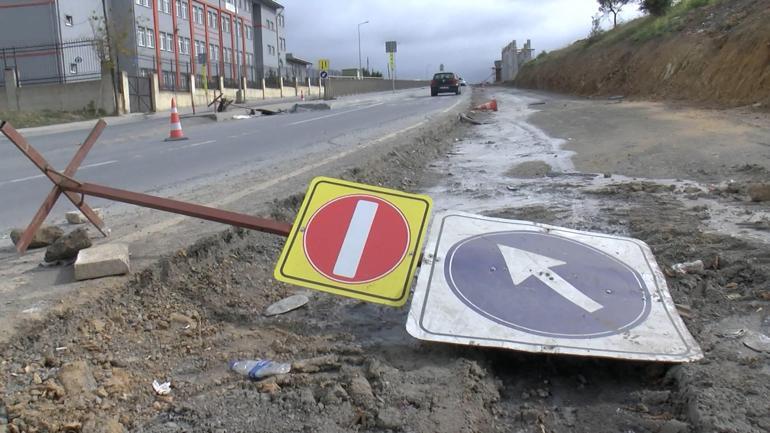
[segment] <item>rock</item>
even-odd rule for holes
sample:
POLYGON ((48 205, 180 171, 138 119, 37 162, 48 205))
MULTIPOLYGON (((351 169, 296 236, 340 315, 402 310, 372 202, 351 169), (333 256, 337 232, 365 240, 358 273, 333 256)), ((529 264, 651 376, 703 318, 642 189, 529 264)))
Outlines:
POLYGON ((390 429, 394 430, 399 429, 403 424, 401 413, 398 409, 392 407, 388 407, 379 411, 376 422, 377 426, 386 429, 390 429))
POLYGON ((99 278, 108 276, 129 274, 130 270, 129 254, 128 245, 116 243, 117 244, 106 244, 82 250, 77 253, 77 259, 74 266, 75 280, 81 280, 99 278))
POLYGON ((373 407, 375 400, 371 386, 367 379, 361 376, 357 376, 352 378, 349 385, 348 392, 353 401, 364 407, 369 408, 373 407))
POLYGON ((122 424, 115 418, 101 419, 91 418, 83 424, 82 433, 125 433, 126 430, 122 424))
POLYGON ((748 187, 748 193, 751 200, 755 202, 759 202, 770 201, 770 184, 753 184, 748 187))
POLYGON ((673 419, 668 421, 660 428, 659 433, 687 433, 689 430, 689 424, 673 419))
POLYGON ((307 296, 301 295, 293 295, 272 304, 266 308, 264 315, 269 317, 276 315, 283 314, 301 307, 305 305, 309 300, 307 296))
MULTIPOLYGON (((36 232, 28 248, 41 248, 53 244, 58 239, 64 235, 64 231, 60 228, 53 226, 41 226, 36 232)), ((24 231, 20 229, 13 229, 10 234, 11 239, 15 246, 17 245, 24 231)))
POLYGON ((47 262, 52 262, 71 259, 77 257, 79 251, 92 246, 92 242, 88 235, 88 231, 84 228, 79 228, 59 238, 47 248, 44 260, 47 262))
POLYGON ((75 396, 93 392, 98 387, 92 373, 89 364, 85 361, 81 360, 66 364, 59 370, 59 378, 64 388, 68 394, 75 396))
POLYGON ((281 388, 277 383, 273 382, 258 382, 257 389, 260 393, 275 394, 279 392, 281 388))
MULTIPOLYGON (((70 211, 65 213, 65 217, 66 221, 70 224, 74 224, 74 225, 87 223, 88 219, 79 211, 70 211)), ((103 218, 102 210, 103 209, 99 208, 92 209, 96 215, 101 219, 103 218)))
POLYGON ((321 402, 328 406, 329 405, 339 404, 341 401, 348 400, 349 397, 348 394, 342 386, 337 383, 329 388, 325 395, 321 398, 321 402))

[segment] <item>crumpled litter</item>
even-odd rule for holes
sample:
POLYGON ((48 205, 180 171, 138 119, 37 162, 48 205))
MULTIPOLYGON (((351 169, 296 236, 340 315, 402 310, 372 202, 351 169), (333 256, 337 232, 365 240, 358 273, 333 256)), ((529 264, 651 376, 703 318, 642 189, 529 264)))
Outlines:
POLYGON ((160 383, 156 380, 154 380, 152 384, 154 391, 159 395, 166 395, 170 394, 171 390, 171 384, 170 382, 160 383))

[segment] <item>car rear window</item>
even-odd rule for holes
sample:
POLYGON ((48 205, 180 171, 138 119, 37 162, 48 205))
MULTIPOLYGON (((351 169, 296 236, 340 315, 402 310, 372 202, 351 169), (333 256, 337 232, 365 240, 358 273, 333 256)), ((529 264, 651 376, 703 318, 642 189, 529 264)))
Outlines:
POLYGON ((438 73, 434 75, 434 79, 438 80, 443 79, 450 79, 454 78, 454 74, 452 73, 438 73))

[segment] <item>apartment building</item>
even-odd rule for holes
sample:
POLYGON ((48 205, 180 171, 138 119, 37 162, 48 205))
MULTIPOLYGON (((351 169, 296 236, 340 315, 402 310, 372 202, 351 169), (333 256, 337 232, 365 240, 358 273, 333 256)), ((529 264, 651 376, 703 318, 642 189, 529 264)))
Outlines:
MULTIPOLYGON (((0 0, 0 50, 5 46, 17 50, 21 47, 51 45, 45 49, 36 49, 14 57, 0 66, 17 68, 22 78, 34 77, 35 71, 52 70, 48 75, 74 79, 88 76, 98 80, 101 76, 101 64, 98 39, 106 39, 98 30, 99 24, 107 23, 116 59, 112 59, 115 65, 130 76, 142 77, 157 71, 160 86, 165 89, 188 89, 190 75, 196 75, 198 83, 217 85, 219 77, 223 78, 227 87, 237 87, 240 78, 245 77, 251 87, 256 87, 262 78, 290 77, 290 69, 286 65, 286 49, 284 7, 273 0, 103 0, 0 0), (89 41, 92 53, 67 53, 67 47, 56 47, 51 44, 68 44, 80 40, 89 41)), ((0 64, 4 54, 0 51, 0 64)))
POLYGON ((222 76, 227 87, 237 87, 237 80, 241 77, 246 77, 248 81, 256 82, 253 10, 256 6, 254 2, 241 0, 111 0, 110 5, 110 22, 115 30, 115 51, 119 53, 120 69, 133 76, 145 76, 157 70, 159 77, 159 83, 163 88, 187 89, 190 75, 196 75, 199 82, 207 81, 213 84, 222 76))
MULTIPOLYGON (((71 82, 101 79, 101 65, 103 58, 107 56, 100 45, 94 41, 103 13, 102 0, 81 0, 75 1, 53 0, 42 1, 16 0, 0 0, 0 69, 12 68, 16 71, 19 83, 30 84, 57 82, 71 82)), ((5 78, 0 76, 0 86, 5 78)))

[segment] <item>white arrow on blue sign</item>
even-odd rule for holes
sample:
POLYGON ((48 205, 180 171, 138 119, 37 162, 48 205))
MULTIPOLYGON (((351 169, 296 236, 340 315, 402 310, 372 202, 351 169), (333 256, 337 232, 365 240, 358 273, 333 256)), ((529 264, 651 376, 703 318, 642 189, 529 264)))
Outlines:
POLYGON ((701 351, 678 315, 661 273, 649 248, 640 240, 566 229, 528 222, 498 219, 457 212, 448 212, 437 217, 432 227, 407 323, 409 333, 419 339, 530 351, 660 361, 683 362, 701 359, 701 351))

